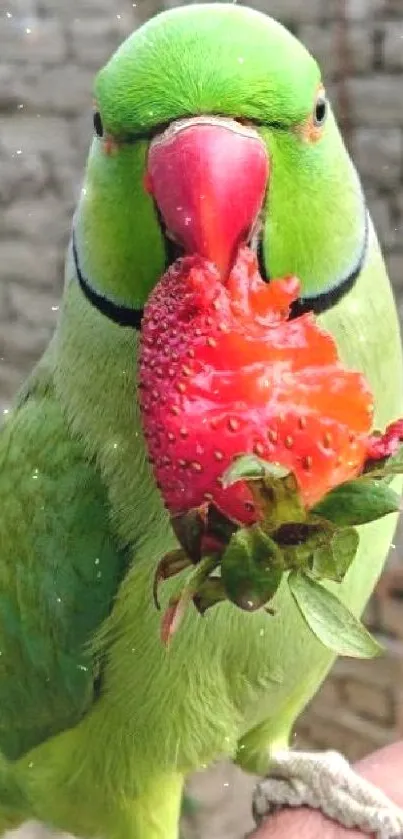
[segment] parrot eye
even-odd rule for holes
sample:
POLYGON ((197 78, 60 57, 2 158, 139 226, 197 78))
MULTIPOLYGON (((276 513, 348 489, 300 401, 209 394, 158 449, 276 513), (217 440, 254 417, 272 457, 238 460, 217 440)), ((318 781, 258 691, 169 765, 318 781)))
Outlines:
POLYGON ((315 127, 322 127, 326 120, 328 108, 327 104, 327 100, 324 94, 322 92, 318 97, 318 98, 315 104, 313 119, 315 127))
POLYGON ((93 115, 93 122, 95 131, 98 137, 103 137, 104 131, 102 120, 101 116, 99 111, 95 111, 93 115))

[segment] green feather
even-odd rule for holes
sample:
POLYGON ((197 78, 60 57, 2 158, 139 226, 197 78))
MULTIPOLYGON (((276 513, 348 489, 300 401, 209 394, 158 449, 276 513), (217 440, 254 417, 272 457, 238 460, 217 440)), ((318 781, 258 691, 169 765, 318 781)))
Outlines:
POLYGON ((95 468, 84 458, 81 445, 71 439, 53 390, 49 388, 46 394, 36 397, 35 391, 18 407, 2 429, 0 437, 0 672, 0 748, 4 755, 14 759, 57 732, 78 722, 95 699, 95 685, 102 664, 86 649, 94 632, 108 615, 125 565, 125 557, 109 530, 107 493, 95 468))

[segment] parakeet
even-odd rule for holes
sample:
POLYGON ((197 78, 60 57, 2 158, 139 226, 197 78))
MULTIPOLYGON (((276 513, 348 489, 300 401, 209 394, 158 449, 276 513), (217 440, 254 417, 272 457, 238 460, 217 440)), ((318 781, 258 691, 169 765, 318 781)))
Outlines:
MULTIPOLYGON (((272 758, 287 749, 294 722, 328 672, 335 656, 312 636, 283 584, 274 597, 275 616, 259 610, 249 615, 230 603, 221 603, 202 617, 190 608, 168 651, 160 641, 160 618, 152 599, 153 578, 162 555, 178 546, 149 458, 139 406, 138 355, 143 308, 165 269, 183 252, 209 260, 225 273, 241 240, 258 254, 263 279, 296 275, 303 285, 292 314, 313 311, 336 340, 343 363, 365 375, 375 399, 374 427, 382 428, 402 414, 400 338, 393 297, 357 173, 342 141, 314 59, 279 23, 249 8, 220 3, 182 7, 158 15, 130 36, 95 79, 94 135, 66 262, 66 281, 58 325, 47 350, 18 396, 0 435, 0 823, 3 830, 31 817, 83 837, 111 839, 176 839, 184 780, 192 771, 226 755, 248 770, 265 774, 272 758)), ((362 611, 383 565, 396 523, 394 515, 360 529, 360 549, 339 593, 357 615, 362 611)), ((176 588, 176 579, 163 583, 164 602, 176 588)))

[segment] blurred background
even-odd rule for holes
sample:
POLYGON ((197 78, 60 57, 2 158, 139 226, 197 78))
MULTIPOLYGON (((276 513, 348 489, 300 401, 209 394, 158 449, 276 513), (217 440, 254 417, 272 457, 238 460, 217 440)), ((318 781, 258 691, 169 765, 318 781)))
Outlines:
MULTIPOLYGON (((64 253, 92 129, 92 80, 94 74, 128 33, 159 10, 181 4, 175 0, 0 0, 0 412, 7 412, 12 396, 42 351, 54 328, 62 286, 64 253)), ((388 265, 401 315, 403 319, 403 0, 252 0, 249 4, 280 19, 313 53, 322 66, 327 87, 342 126, 343 133, 361 174, 388 265)), ((296 745, 339 748, 353 760, 403 734, 403 561, 403 526, 393 545, 388 565, 365 615, 366 624, 378 635, 386 650, 384 657, 374 662, 339 661, 300 721, 296 733, 296 745)), ((190 786, 201 805, 186 830, 187 835, 220 839, 238 839, 252 826, 249 811, 252 782, 230 767, 220 766, 197 777, 190 786)), ((37 836, 35 828, 28 828, 25 836, 37 836)))

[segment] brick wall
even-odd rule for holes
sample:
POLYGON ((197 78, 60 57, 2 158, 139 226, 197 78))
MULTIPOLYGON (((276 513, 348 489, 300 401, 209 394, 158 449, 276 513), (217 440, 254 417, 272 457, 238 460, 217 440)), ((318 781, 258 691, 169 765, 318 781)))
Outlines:
MULTIPOLYGON (((94 73, 128 32, 164 4, 159 0, 68 0, 2 0, 0 16, 0 409, 7 409, 11 396, 43 349, 54 327, 62 283, 63 257, 91 130, 91 82, 94 73)), ((331 95, 340 111, 384 247, 402 315, 403 311, 403 123, 402 93, 403 79, 403 0, 257 0, 254 5, 275 15, 299 35, 323 65, 331 95), (349 46, 345 42, 346 26, 339 14, 345 8, 349 46)), ((338 745, 354 758, 403 731, 402 693, 403 583, 398 561, 400 538, 393 558, 398 570, 385 577, 368 613, 368 623, 382 635, 389 651, 385 659, 372 663, 340 662, 300 723, 300 737, 320 746, 338 745)))
POLYGON ((71 217, 77 199, 83 167, 92 130, 92 82, 94 74, 135 25, 135 4, 129 0, 70 0, 67 4, 54 0, 2 0, 0 12, 0 379, 0 411, 5 408, 18 385, 42 351, 53 330, 62 286, 64 252, 68 241, 71 217))

